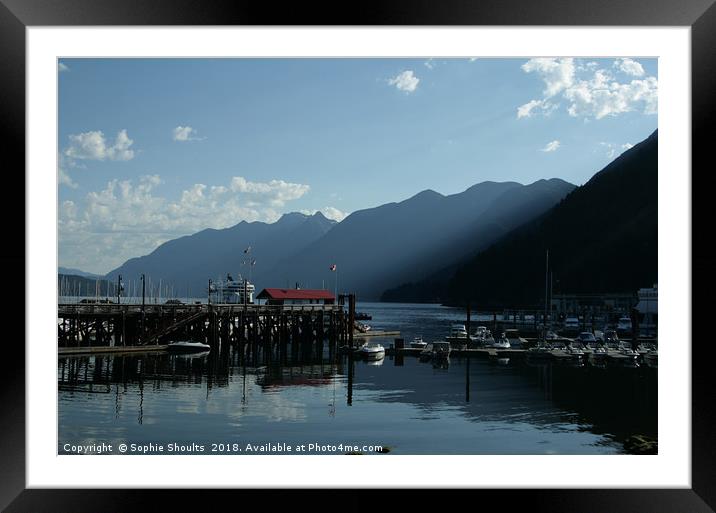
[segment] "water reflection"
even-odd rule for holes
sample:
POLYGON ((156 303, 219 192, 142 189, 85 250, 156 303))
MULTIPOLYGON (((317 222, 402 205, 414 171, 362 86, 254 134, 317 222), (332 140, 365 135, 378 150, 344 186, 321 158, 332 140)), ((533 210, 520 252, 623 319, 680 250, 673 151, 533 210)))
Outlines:
POLYGON ((656 370, 646 367, 637 369, 580 367, 547 363, 534 364, 516 359, 452 358, 428 363, 405 357, 366 362, 348 357, 333 359, 316 357, 261 366, 235 351, 193 355, 150 354, 59 358, 60 439, 105 438, 109 441, 173 440, 189 442, 264 437, 278 441, 377 437, 401 453, 448 453, 505 454, 620 452, 625 439, 635 434, 657 435, 656 370))

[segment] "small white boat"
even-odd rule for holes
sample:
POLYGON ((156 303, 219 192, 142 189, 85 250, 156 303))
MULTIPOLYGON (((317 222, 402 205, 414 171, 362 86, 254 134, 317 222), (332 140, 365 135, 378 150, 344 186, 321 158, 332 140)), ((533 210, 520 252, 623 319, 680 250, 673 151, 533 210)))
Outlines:
POLYGON ((511 348, 511 344, 509 340, 505 335, 503 332, 503 335, 499 338, 494 340, 493 344, 492 342, 492 347, 502 349, 507 349, 511 348))
POLYGON ((167 350, 173 352, 189 353, 204 352, 209 352, 211 348, 209 345, 204 343, 191 341, 175 341, 168 344, 167 350))
POLYGON ((416 348, 423 349, 427 346, 427 342, 423 340, 422 336, 416 336, 410 344, 411 349, 412 348, 416 348))
POLYGON ((375 359, 375 360, 384 358, 385 354, 385 349, 380 343, 374 342, 369 342, 363 346, 358 350, 359 354, 369 359, 375 359))
POLYGON ((463 324, 456 324, 451 327, 449 336, 447 338, 448 341, 465 341, 468 337, 468 333, 463 324))

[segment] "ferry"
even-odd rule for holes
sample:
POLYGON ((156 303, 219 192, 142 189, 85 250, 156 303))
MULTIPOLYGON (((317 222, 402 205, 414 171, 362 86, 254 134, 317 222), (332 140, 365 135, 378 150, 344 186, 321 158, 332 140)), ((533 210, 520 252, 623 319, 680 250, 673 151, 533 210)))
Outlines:
POLYGON ((209 289, 209 300, 211 303, 230 304, 253 304, 254 300, 255 286, 246 279, 239 275, 237 280, 234 280, 231 274, 226 274, 226 280, 216 280, 211 282, 209 289))

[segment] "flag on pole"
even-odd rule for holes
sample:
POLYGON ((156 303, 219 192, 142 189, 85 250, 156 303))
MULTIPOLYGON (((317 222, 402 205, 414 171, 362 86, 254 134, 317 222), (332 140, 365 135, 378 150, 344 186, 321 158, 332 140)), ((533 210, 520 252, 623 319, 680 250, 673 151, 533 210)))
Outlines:
POLYGON ((337 268, 336 264, 333 264, 329 267, 330 271, 336 271, 337 269, 337 268))

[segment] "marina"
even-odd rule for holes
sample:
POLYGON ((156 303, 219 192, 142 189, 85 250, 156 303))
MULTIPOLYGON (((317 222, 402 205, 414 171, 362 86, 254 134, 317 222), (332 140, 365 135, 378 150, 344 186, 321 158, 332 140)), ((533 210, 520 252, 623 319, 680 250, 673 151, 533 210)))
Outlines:
MULTIPOLYGON (((502 349, 495 347, 456 348, 445 342, 449 352, 434 358, 431 345, 448 337, 452 326, 465 321, 466 310, 435 305, 364 303, 357 306, 372 313, 372 337, 353 336, 353 350, 347 333, 339 334, 333 345, 326 329, 323 342, 289 344, 286 351, 266 351, 266 345, 235 341, 224 345, 221 335, 208 353, 170 353, 167 343, 116 347, 83 346, 59 348, 60 439, 73 440, 86 430, 105 426, 98 442, 169 442, 162 430, 171 428, 172 440, 187 446, 223 439, 235 443, 256 442, 258 432, 266 442, 289 444, 312 437, 329 444, 334 443, 370 444, 389 447, 391 454, 618 454, 637 450, 633 447, 656 447, 656 366, 647 362, 651 342, 641 341, 637 366, 629 366, 617 348, 612 348, 601 363, 593 354, 576 361, 548 350, 543 358, 530 356, 530 350, 539 346, 539 338, 526 337, 530 347, 502 349), (384 352, 363 356, 358 350, 365 342, 381 346, 384 352), (635 435, 650 442, 645 445, 631 443, 635 435), (410 347, 419 338, 427 347, 410 347), (429 346, 431 355, 423 359, 420 355, 429 346)), ((112 314, 117 305, 88 305, 81 308, 112 314)), ((208 312, 208 305, 190 307, 186 313, 208 312)), ((331 311, 334 307, 313 306, 314 313, 331 311)), ((283 305, 287 311, 301 312, 304 307, 283 305)), ((256 305, 257 314, 268 306, 256 305)))

